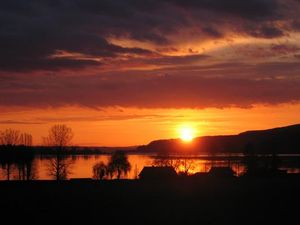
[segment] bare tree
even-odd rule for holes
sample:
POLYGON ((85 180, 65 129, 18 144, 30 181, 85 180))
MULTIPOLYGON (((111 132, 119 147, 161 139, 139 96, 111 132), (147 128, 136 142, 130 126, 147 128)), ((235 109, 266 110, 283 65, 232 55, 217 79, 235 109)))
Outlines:
POLYGON ((43 138, 45 144, 49 146, 56 147, 56 150, 62 151, 60 150, 65 150, 66 147, 70 145, 74 135, 71 128, 67 126, 64 124, 56 124, 58 125, 53 125, 50 129, 48 133, 48 136, 43 138))
POLYGON ((176 171, 177 172, 181 174, 188 175, 192 172, 191 171, 195 169, 195 160, 186 158, 179 158, 173 157, 167 154, 161 154, 157 155, 152 164, 153 166, 162 167, 173 167, 176 171))
POLYGON ((33 141, 32 135, 28 133, 20 133, 20 131, 11 129, 7 129, 1 132, 0 133, 0 145, 12 147, 19 146, 31 147, 33 142, 32 139, 33 141))
POLYGON ((29 175, 31 172, 32 163, 34 156, 32 151, 23 152, 24 148, 25 150, 31 149, 32 145, 32 135, 25 133, 20 133, 20 131, 12 129, 6 129, 0 133, 0 143, 4 151, 4 154, 2 154, 2 162, 6 168, 7 180, 10 180, 11 167, 14 163, 18 165, 19 179, 24 179, 28 178, 33 176, 29 175))
POLYGON ((63 152, 63 151, 67 149, 65 148, 70 145, 73 137, 74 136, 71 128, 63 124, 59 124, 52 126, 49 131, 48 136, 43 138, 44 142, 45 145, 49 146, 54 147, 55 152, 56 156, 55 158, 50 160, 49 169, 49 175, 53 177, 57 180, 63 180, 67 179, 67 177, 70 171, 69 170, 70 163, 67 162, 66 157, 64 157, 63 152))
POLYGON ((33 140, 32 135, 27 133, 21 133, 19 139, 19 144, 23 146, 30 147, 32 146, 33 140))
POLYGON ((15 146, 19 144, 20 136, 20 131, 11 129, 6 129, 0 133, 0 144, 4 146, 15 146))
POLYGON ((189 175, 191 172, 191 171, 195 169, 195 160, 191 159, 184 158, 179 160, 177 169, 175 167, 175 170, 180 170, 179 171, 179 172, 185 175, 189 175))
POLYGON ((17 130, 9 129, 3 130, 5 131, 0 132, 0 143, 5 151, 6 151, 3 159, 2 159, 4 163, 4 167, 6 168, 6 174, 7 180, 10 180, 11 171, 12 163, 13 165, 13 160, 12 155, 7 151, 11 151, 14 150, 15 146, 16 146, 19 144, 19 140, 20 132, 17 130))

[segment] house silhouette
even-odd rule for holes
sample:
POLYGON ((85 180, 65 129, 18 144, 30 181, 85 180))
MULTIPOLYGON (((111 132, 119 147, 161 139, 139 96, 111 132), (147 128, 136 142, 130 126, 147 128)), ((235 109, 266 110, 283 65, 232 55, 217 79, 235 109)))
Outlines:
POLYGON ((157 180, 160 179, 168 179, 177 177, 177 174, 173 167, 166 166, 164 167, 158 167, 152 166, 150 167, 144 167, 142 171, 140 172, 139 177, 141 179, 157 180))
POLYGON ((208 173, 209 176, 220 177, 233 177, 235 176, 235 172, 233 171, 231 167, 211 167, 211 168, 208 173))

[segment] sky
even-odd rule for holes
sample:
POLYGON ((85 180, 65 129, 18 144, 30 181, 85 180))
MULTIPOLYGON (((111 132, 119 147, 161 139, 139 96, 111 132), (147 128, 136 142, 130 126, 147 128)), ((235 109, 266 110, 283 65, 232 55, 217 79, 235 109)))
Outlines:
POLYGON ((123 146, 145 144, 156 139, 179 137, 178 130, 183 126, 193 127, 196 136, 223 134, 234 134, 247 130, 263 129, 300 123, 300 0, 192 0, 188 1, 180 0, 113 0, 29 0, 20 2, 16 0, 2 0, 0 11, 0 130, 11 128, 32 134, 36 145, 41 144, 42 137, 47 135, 48 129, 55 124, 65 124, 71 127, 74 133, 73 145, 90 146, 123 146))

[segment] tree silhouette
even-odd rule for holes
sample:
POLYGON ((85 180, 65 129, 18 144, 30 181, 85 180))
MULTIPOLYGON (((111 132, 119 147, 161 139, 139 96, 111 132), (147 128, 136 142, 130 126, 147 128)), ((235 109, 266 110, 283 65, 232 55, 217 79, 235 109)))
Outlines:
POLYGON ((19 137, 19 144, 22 146, 27 147, 31 147, 33 142, 33 139, 31 134, 25 133, 21 133, 19 137))
POLYGON ((34 154, 32 150, 32 143, 33 143, 32 139, 32 135, 27 133, 21 133, 19 137, 19 146, 22 150, 23 151, 18 153, 19 156, 17 162, 18 169, 19 173, 19 180, 32 180, 36 178, 36 172, 33 160, 34 160, 34 154))
POLYGON ((178 166, 177 168, 173 168, 177 171, 178 169, 180 173, 184 175, 188 175, 192 172, 191 171, 195 169, 195 160, 191 159, 183 158, 185 159, 179 159, 178 164, 177 162, 178 166))
POLYGON ((65 150, 66 147, 70 145, 71 141, 72 140, 74 135, 71 128, 67 126, 64 124, 56 124, 58 125, 53 125, 50 129, 48 133, 48 136, 43 138, 44 139, 44 143, 49 146, 55 147, 56 149, 57 150, 62 151, 60 150, 65 150))
POLYGON ((3 166, 6 170, 7 180, 10 180, 11 168, 13 164, 17 164, 19 172, 19 179, 25 180, 26 178, 33 177, 28 175, 31 171, 32 163, 34 156, 33 152, 31 151, 32 141, 32 136, 27 133, 20 133, 20 131, 12 129, 6 129, 0 133, 1 157, 0 161, 3 166), (27 150, 26 152, 22 150, 27 150))
POLYGON ((172 167, 176 170, 175 171, 183 175, 188 175, 192 172, 191 171, 195 169, 195 160, 186 158, 175 158, 171 156, 168 154, 160 154, 156 156, 156 157, 153 161, 152 165, 158 167, 172 167))
POLYGON ((110 160, 108 164, 108 168, 111 174, 112 173, 116 173, 117 179, 121 179, 120 178, 123 173, 125 175, 130 171, 131 167, 130 163, 129 163, 127 155, 126 156, 125 152, 119 151, 115 151, 111 156, 110 160))
POLYGON ((13 162, 13 160, 11 156, 11 152, 7 152, 9 151, 13 151, 15 148, 19 143, 19 138, 20 132, 16 130, 11 129, 7 129, 3 131, 2 131, 0 135, 0 142, 2 146, 2 148, 5 152, 5 154, 2 159, 4 166, 6 169, 6 174, 7 180, 10 180, 11 171, 11 167, 13 162))
POLYGON ((160 167, 172 167, 177 171, 178 171, 181 164, 181 160, 179 159, 173 158, 167 153, 159 153, 155 158, 152 163, 153 166, 160 167))
POLYGON ((20 138, 20 131, 11 129, 6 129, 0 133, 0 144, 4 146, 15 146, 19 144, 20 138))
POLYGON ((116 172, 115 169, 114 165, 110 163, 110 164, 107 165, 107 174, 111 180, 112 179, 113 179, 115 172, 116 172))
POLYGON ((107 165, 106 165, 102 162, 98 162, 100 163, 96 163, 93 167, 93 178, 98 179, 96 180, 101 180, 105 178, 108 174, 108 169, 107 165))
POLYGON ((49 175, 53 177, 57 180, 63 180, 67 179, 67 177, 70 171, 69 170, 70 163, 67 162, 66 158, 63 153, 66 149, 66 147, 70 145, 73 137, 74 136, 71 128, 63 124, 58 124, 53 126, 52 126, 49 131, 48 136, 43 138, 44 142, 44 144, 53 147, 55 151, 56 157, 50 160, 49 169, 49 175))

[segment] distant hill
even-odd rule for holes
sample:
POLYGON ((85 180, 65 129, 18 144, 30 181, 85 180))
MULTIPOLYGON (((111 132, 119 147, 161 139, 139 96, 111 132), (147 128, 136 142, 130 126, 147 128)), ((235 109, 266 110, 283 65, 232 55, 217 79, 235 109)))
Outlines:
POLYGON ((137 150, 144 153, 194 153, 242 153, 244 150, 247 144, 251 143, 257 153, 271 153, 275 151, 282 154, 300 154, 300 124, 266 130, 248 131, 236 135, 205 136, 195 138, 191 143, 185 143, 179 139, 159 140, 153 141, 147 145, 139 146, 137 150))

